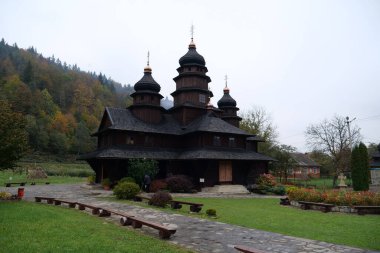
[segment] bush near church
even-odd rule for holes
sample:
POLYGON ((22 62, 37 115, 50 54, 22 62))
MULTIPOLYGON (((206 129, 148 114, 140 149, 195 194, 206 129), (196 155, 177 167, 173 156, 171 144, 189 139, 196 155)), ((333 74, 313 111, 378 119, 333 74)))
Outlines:
POLYGON ((149 201, 149 205, 152 205, 160 207, 164 207, 168 204, 169 204, 172 199, 172 196, 167 192, 163 191, 159 191, 154 194, 149 201))
POLYGON ((185 175, 176 175, 169 177, 166 181, 168 190, 173 193, 191 193, 194 186, 193 185, 189 177, 185 175))
POLYGON ((150 185, 150 192, 155 192, 167 189, 167 184, 165 179, 155 179, 157 180, 153 180, 150 185))
POLYGON ((325 190, 325 191, 313 189, 299 188, 292 188, 294 187, 288 189, 287 193, 289 200, 294 201, 302 201, 319 202, 337 205, 338 206, 352 206, 356 205, 373 206, 380 206, 380 193, 371 192, 367 191, 355 192, 348 191, 330 190, 325 190))
POLYGON ((115 196, 119 199, 132 199, 140 192, 140 188, 136 183, 130 182, 121 182, 116 185, 113 190, 115 196))
POLYGON ((261 174, 257 180, 255 185, 253 186, 251 190, 255 193, 264 194, 269 194, 284 195, 286 191, 284 186, 280 184, 277 184, 275 177, 270 174, 264 174, 266 173, 262 174, 261 174))
POLYGON ((135 179, 131 177, 123 177, 125 178, 121 178, 118 182, 119 183, 127 182, 136 183, 135 179))

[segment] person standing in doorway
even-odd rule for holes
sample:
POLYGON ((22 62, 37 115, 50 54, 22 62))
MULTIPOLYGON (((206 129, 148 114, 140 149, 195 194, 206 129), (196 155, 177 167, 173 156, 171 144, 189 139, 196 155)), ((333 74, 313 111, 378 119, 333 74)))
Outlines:
POLYGON ((149 192, 150 185, 151 183, 151 179, 149 175, 147 174, 145 174, 143 182, 144 184, 144 190, 145 192, 149 192))

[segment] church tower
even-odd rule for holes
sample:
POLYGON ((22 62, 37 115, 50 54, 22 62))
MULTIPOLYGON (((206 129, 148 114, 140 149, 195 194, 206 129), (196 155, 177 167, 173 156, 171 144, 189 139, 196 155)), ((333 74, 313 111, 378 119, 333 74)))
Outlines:
POLYGON ((171 110, 174 116, 182 125, 186 125, 206 112, 206 107, 212 94, 208 87, 208 85, 211 80, 206 74, 208 72, 204 58, 196 51, 196 46, 192 38, 188 48, 188 52, 178 60, 181 67, 177 68, 178 76, 173 79, 176 84, 176 90, 171 94, 174 99, 174 106, 171 110))
POLYGON ((237 116, 237 112, 239 109, 236 105, 236 101, 229 95, 230 91, 227 85, 227 75, 226 78, 226 85, 224 89, 223 90, 224 94, 222 98, 218 101, 218 108, 222 110, 223 111, 221 117, 224 121, 225 121, 236 127, 239 127, 239 124, 242 119, 241 117, 237 116))
POLYGON ((133 99, 133 104, 129 108, 132 112, 134 116, 145 122, 150 123, 159 123, 162 118, 162 112, 164 108, 160 106, 160 102, 163 97, 159 92, 161 88, 159 84, 153 79, 152 74, 152 70, 149 64, 149 51, 148 54, 148 60, 147 65, 144 69, 144 75, 134 86, 135 92, 130 95, 133 99))

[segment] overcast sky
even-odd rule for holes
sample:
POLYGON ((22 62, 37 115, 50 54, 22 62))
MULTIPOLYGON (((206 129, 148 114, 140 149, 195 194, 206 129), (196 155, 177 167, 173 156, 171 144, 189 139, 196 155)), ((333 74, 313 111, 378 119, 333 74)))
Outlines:
POLYGON ((50 1, 0 0, 0 35, 10 44, 16 43, 23 48, 33 46, 45 56, 54 56, 70 64, 76 64, 83 70, 101 72, 123 84, 134 84, 142 77, 148 49, 154 78, 162 86, 161 95, 170 97, 175 88, 174 79, 179 58, 186 53, 190 38, 190 28, 193 23, 195 27, 194 39, 199 53, 204 56, 211 80, 210 87, 214 94, 212 101, 215 106, 222 95, 225 74, 229 77, 228 83, 233 97, 241 110, 248 110, 255 105, 262 106, 271 114, 273 122, 278 128, 280 142, 297 147, 300 152, 308 151, 304 134, 307 126, 338 115, 358 118, 353 123, 360 127, 365 143, 380 141, 380 1, 359 0, 355 1, 322 0, 278 1, 241 1, 203 0, 182 1, 178 0, 168 1, 119 1, 113 0, 105 1, 50 1))

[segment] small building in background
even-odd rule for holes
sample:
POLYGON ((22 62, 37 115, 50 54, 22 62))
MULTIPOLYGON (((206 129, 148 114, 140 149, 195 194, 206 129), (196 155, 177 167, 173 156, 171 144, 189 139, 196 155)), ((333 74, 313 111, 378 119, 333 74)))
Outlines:
POLYGON ((290 171, 289 172, 289 177, 290 175, 296 178, 304 178, 308 177, 315 178, 320 178, 320 165, 309 157, 307 153, 306 154, 302 153, 291 153, 292 158, 296 161, 296 166, 290 171))
POLYGON ((378 150, 372 155, 372 158, 370 162, 370 168, 371 184, 374 185, 380 185, 380 143, 377 147, 378 150))

